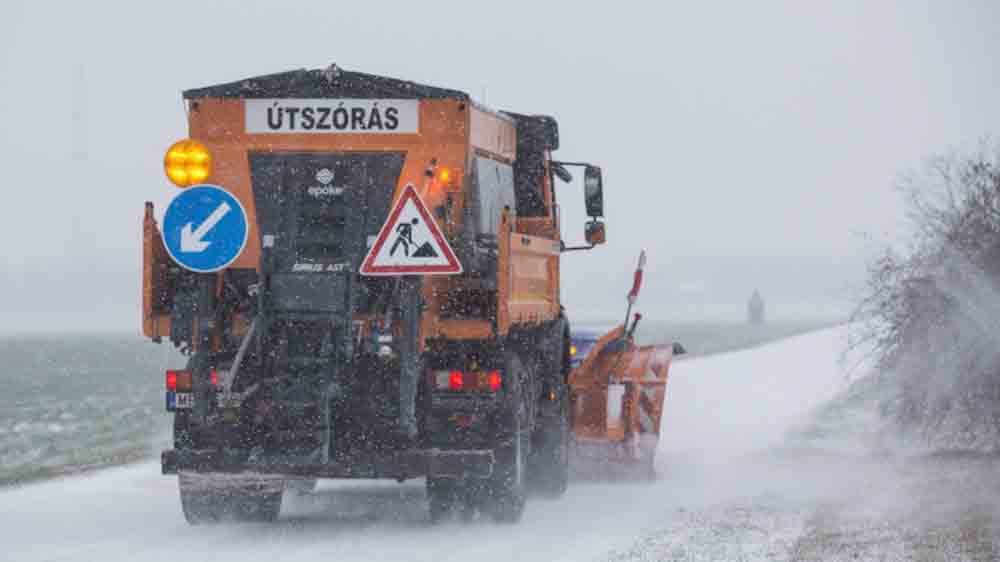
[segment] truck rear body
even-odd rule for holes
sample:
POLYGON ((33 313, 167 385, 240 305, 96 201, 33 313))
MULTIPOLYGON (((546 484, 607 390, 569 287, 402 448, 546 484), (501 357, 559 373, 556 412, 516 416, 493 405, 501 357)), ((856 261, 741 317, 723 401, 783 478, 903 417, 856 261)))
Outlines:
POLYGON ((560 237, 550 152, 559 145, 554 119, 496 112, 477 105, 464 93, 332 68, 272 75, 185 92, 191 138, 205 146, 215 163, 208 181, 232 193, 248 214, 249 242, 230 265, 216 273, 195 273, 179 267, 166 253, 152 205, 146 207, 143 279, 143 333, 157 341, 166 338, 191 354, 189 365, 167 381, 168 406, 175 411, 175 447, 163 453, 164 472, 243 472, 310 477, 492 478, 498 462, 505 463, 548 416, 566 417, 567 327, 559 300, 560 237), (414 187, 462 264, 462 274, 377 277, 359 275, 359 269, 392 208, 408 184, 414 187))

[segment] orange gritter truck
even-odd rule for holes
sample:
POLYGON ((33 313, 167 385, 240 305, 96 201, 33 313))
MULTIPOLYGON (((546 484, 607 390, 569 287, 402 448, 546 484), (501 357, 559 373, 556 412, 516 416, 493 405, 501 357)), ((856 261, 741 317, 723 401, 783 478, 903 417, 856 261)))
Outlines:
POLYGON ((291 71, 184 91, 190 137, 170 147, 164 160, 166 174, 181 190, 161 216, 146 203, 143 255, 143 331, 155 341, 170 341, 188 355, 187 365, 166 372, 166 406, 173 414, 173 446, 161 454, 164 474, 177 474, 182 508, 189 523, 276 518, 286 489, 310 488, 317 478, 426 478, 431 520, 438 521, 457 508, 512 523, 521 517, 529 487, 554 496, 566 491, 571 442, 570 325, 560 301, 560 257, 565 252, 591 249, 604 242, 602 173, 596 165, 552 159, 560 144, 557 123, 552 117, 491 110, 474 102, 466 93, 332 67, 291 71), (562 240, 554 182, 571 180, 573 168, 583 169, 586 246, 568 247, 562 240))

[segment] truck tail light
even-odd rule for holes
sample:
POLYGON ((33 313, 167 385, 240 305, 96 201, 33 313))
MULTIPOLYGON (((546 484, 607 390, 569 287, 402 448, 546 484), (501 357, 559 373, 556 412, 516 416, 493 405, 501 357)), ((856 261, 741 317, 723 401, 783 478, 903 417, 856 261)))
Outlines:
POLYGON ((501 386, 502 379, 499 371, 495 370, 488 373, 487 378, 487 383, 491 392, 498 392, 501 386))
MULTIPOLYGON (((168 370, 166 373, 166 390, 173 391, 188 392, 193 390, 193 376, 191 372, 186 370, 168 370)), ((211 386, 219 386, 219 373, 215 368, 210 371, 211 386)))
POLYGON ((168 370, 166 373, 166 383, 165 381, 167 391, 177 391, 177 371, 168 370))
POLYGON ((192 375, 190 371, 182 370, 168 370, 166 373, 166 389, 169 391, 173 391, 188 392, 192 390, 192 375))
POLYGON ((476 371, 466 372, 458 370, 441 370, 431 372, 431 383, 435 390, 442 391, 461 391, 484 392, 498 392, 502 385, 502 377, 500 371, 496 370, 490 371, 476 371))
POLYGON ((464 383, 464 373, 460 371, 450 371, 448 378, 448 386, 449 390, 459 391, 463 389, 464 383))

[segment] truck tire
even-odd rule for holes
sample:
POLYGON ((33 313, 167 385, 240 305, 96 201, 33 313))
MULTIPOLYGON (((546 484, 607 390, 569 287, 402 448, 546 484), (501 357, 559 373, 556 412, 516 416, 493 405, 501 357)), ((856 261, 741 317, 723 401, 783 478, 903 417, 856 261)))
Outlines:
POLYGON ((530 430, 532 423, 530 416, 533 410, 529 402, 530 396, 524 392, 525 378, 528 374, 519 358, 510 352, 506 361, 507 367, 506 371, 510 386, 506 389, 508 402, 512 406, 509 414, 512 424, 510 443, 498 450, 494 466, 494 471, 489 483, 491 503, 490 507, 495 521, 503 523, 517 523, 523 515, 527 495, 526 488, 527 462, 531 447, 530 430))
POLYGON ((532 453, 528 465, 529 483, 532 491, 549 498, 558 498, 566 493, 569 479, 569 455, 571 434, 569 389, 566 379, 569 367, 569 352, 570 344, 568 323, 564 320, 557 323, 551 331, 548 339, 539 351, 538 364, 541 370, 541 389, 535 422, 535 432, 532 439, 532 453))
POLYGON ((456 481, 446 478, 428 478, 426 482, 426 489, 429 506, 429 513, 430 521, 433 525, 439 523, 447 518, 453 509, 456 498, 456 481))
POLYGON ((427 493, 429 505, 430 522, 435 525, 447 519, 454 513, 460 516, 462 520, 469 521, 473 519, 477 513, 482 511, 484 493, 482 481, 474 478, 465 479, 443 478, 427 478, 427 493))
POLYGON ((534 438, 529 466, 530 483, 532 490, 546 497, 557 498, 565 494, 568 488, 569 476, 569 459, 570 433, 568 399, 564 388, 558 391, 558 415, 543 418, 534 438))
POLYGON ((183 514, 188 523, 194 525, 219 523, 228 521, 235 522, 272 522, 278 518, 283 494, 283 484, 276 485, 272 483, 265 485, 255 482, 242 482, 237 478, 225 476, 182 474, 178 478, 180 496, 183 514))

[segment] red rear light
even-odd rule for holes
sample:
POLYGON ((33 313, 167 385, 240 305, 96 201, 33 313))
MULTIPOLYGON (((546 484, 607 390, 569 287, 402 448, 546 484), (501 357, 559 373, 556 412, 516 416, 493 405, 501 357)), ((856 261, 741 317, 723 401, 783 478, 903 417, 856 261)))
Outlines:
POLYGON ((190 392, 193 387, 192 372, 185 370, 168 370, 166 373, 166 386, 168 391, 183 392, 190 392))
POLYGON ((501 386, 502 380, 500 372, 495 370, 488 373, 487 381, 489 388, 492 392, 498 392, 501 386))
POLYGON ((211 383, 214 387, 218 385, 218 374, 217 370, 213 369, 211 371, 211 383))
POLYGON ((428 382, 437 391, 488 392, 497 393, 502 387, 502 375, 500 370, 486 371, 463 371, 457 370, 440 370, 429 373, 428 382))

